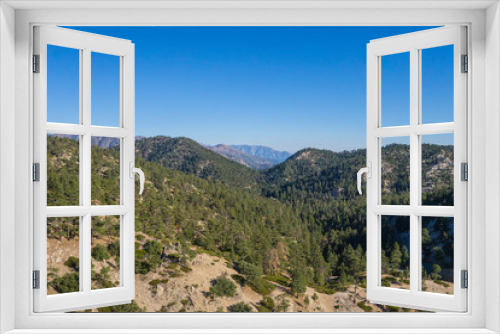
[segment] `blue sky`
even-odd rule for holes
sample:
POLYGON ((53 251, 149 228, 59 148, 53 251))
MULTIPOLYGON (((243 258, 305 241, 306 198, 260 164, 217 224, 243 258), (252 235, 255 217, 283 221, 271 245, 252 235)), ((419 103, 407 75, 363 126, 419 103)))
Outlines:
MULTIPOLYGON (((71 27, 79 30, 132 40, 136 48, 136 134, 146 136, 162 135, 188 137, 205 144, 248 144, 269 146, 275 149, 293 152, 306 147, 311 147, 339 151, 366 147, 366 44, 371 40, 426 29, 428 27, 71 27)), ((422 95, 423 123, 453 121, 453 74, 450 61, 452 46, 423 51, 422 72, 423 88, 422 95)), ((48 121, 78 123, 78 81, 73 74, 78 73, 78 54, 71 50, 61 50, 53 46, 49 49, 48 106, 48 121)), ((402 54, 383 57, 382 108, 382 126, 407 125, 409 118, 409 56, 402 54)), ((92 68, 92 124, 97 125, 118 126, 119 95, 118 58, 113 56, 94 54, 92 68)))

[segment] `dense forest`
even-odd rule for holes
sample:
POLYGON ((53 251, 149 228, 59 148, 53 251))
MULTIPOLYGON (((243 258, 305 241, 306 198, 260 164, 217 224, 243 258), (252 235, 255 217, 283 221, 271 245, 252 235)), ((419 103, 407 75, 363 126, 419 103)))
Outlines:
MULTIPOLYGON (((136 274, 145 275, 158 270, 164 262, 170 263, 171 269, 165 276, 166 281, 190 270, 189 262, 201 251, 224 259, 239 274, 226 282, 222 277, 212 284, 214 296, 231 294, 233 281, 246 285, 265 297, 278 284, 287 288, 290 295, 299 297, 309 286, 319 293, 330 294, 344 290, 351 284, 362 287, 366 285, 366 197, 358 195, 356 189, 356 172, 365 165, 366 150, 337 152, 313 149, 301 150, 282 163, 269 169, 256 171, 224 158, 187 138, 154 137, 138 139, 136 143, 136 165, 147 175, 144 194, 136 199, 136 274), (172 246, 176 253, 166 253, 172 246)), ((78 140, 47 136, 48 205, 79 205, 78 140)), ((92 287, 99 288, 119 285, 119 219, 115 217, 95 217, 92 224, 93 247, 92 252, 92 287)), ((449 270, 453 267, 453 220, 441 218, 423 220, 423 277, 444 284, 453 280, 449 270)), ((453 205, 453 146, 424 144, 422 148, 423 204, 453 205)), ((408 282, 409 276, 409 224, 404 217, 383 217, 383 268, 384 284, 394 281, 408 282)), ((384 204, 409 204, 409 150, 407 145, 393 144, 382 148, 382 188, 384 204)), ((98 205, 119 203, 119 152, 116 147, 106 148, 92 145, 92 204, 98 205)), ((54 294, 78 290, 78 257, 71 257, 64 262, 69 269, 63 272, 52 272, 48 283, 54 294)), ((56 240, 78 238, 77 224, 74 219, 55 218, 48 221, 48 238, 56 240)), ((120 312, 141 311, 140 307, 134 303, 124 306, 109 307, 102 310, 120 312)), ((245 305, 235 304, 228 311, 248 311, 245 305)), ((265 302, 258 305, 264 310, 279 310, 279 306, 266 308, 265 302)), ((150 285, 156 286, 162 282, 157 280, 150 285)))

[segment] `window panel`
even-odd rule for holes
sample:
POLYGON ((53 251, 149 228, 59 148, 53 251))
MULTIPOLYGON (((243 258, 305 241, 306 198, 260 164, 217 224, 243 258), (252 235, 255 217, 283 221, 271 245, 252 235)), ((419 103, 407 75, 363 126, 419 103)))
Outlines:
POLYGON ((92 260, 91 277, 92 281, 91 286, 92 290, 111 288, 120 286, 120 251, 121 247, 120 236, 121 216, 94 216, 92 219, 92 248, 91 252, 92 260))
POLYGON ((410 289, 410 216, 381 216, 381 258, 381 286, 402 289, 410 289))
POLYGON ((409 137, 396 137, 392 138, 381 138, 381 199, 382 205, 409 205, 410 195, 409 197, 410 185, 410 152, 409 137))
POLYGON ((56 218, 47 218, 47 294, 50 295, 67 293, 80 291, 79 275, 80 273, 80 238, 79 217, 62 218, 58 217, 56 218))
POLYGON ((434 48, 425 49, 421 50, 421 81, 422 90, 421 97, 422 123, 425 124, 431 123, 454 122, 454 78, 453 67, 454 45, 447 45, 434 48))
POLYGON ((96 52, 92 52, 92 70, 91 74, 92 80, 92 102, 91 121, 92 125, 116 127, 120 127, 120 57, 96 52))
POLYGON ((80 120, 80 50, 64 47, 51 45, 47 45, 47 122, 79 124, 80 120))
POLYGON ((396 54, 382 56, 381 59, 381 121, 383 127, 410 125, 410 52, 405 52, 396 54))
POLYGON ((80 205, 79 183, 80 179, 80 157, 79 136, 73 135, 47 134, 47 206, 76 206, 80 205))
POLYGON ((454 134, 440 134, 438 135, 425 135, 421 137, 422 144, 421 148, 422 156, 422 205, 454 206, 454 134))
POLYGON ((92 137, 92 146, 91 150, 92 160, 91 174, 92 182, 92 205, 120 205, 120 148, 121 144, 119 138, 101 137, 92 137))
POLYGON ((454 268, 454 219, 450 217, 422 217, 422 285, 421 287, 422 291, 445 294, 453 294, 454 268))

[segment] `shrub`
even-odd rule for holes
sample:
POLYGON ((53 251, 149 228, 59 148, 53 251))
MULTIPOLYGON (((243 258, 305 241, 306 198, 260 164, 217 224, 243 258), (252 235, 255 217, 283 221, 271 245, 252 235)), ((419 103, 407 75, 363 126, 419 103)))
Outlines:
POLYGON ((110 255, 108 251, 105 246, 101 244, 97 244, 94 248, 92 248, 91 256, 97 261, 101 261, 106 260, 110 258, 110 255))
POLYGON ((289 301, 286 299, 282 299, 278 305, 277 306, 277 311, 280 312, 286 312, 289 307, 291 306, 289 301))
POLYGON ((391 283, 389 281, 383 280, 382 279, 381 284, 383 287, 391 287, 391 283))
POLYGON ((361 301, 357 303, 357 306, 364 310, 366 312, 372 312, 373 310, 373 308, 372 307, 367 305, 362 301, 361 301))
POLYGON ((313 300, 316 301, 320 298, 318 296, 315 292, 312 297, 313 300))
POLYGON ((275 306, 274 300, 270 297, 264 297, 260 302, 261 305, 268 309, 273 309, 275 306))
POLYGON ((192 268, 183 266, 183 267, 180 268, 182 271, 187 273, 192 271, 193 270, 192 268))
POLYGON ((251 306, 248 305, 243 302, 239 302, 239 303, 233 305, 229 307, 229 311, 232 312, 252 312, 252 310, 251 306))
POLYGON ((392 306, 386 306, 387 311, 390 312, 398 312, 400 311, 400 307, 392 306))
POLYGON ((65 276, 55 278, 52 282, 48 283, 59 293, 64 293, 75 292, 79 291, 80 288, 79 283, 79 273, 70 273, 70 274, 63 275, 65 276))
POLYGON ((178 264, 176 263, 171 262, 165 267, 168 269, 176 269, 178 266, 178 264))
POLYGON ((135 256, 136 260, 139 259, 144 259, 146 254, 145 250, 141 249, 137 250, 135 250, 135 256))
POLYGON ((257 307, 258 312, 269 312, 271 311, 267 308, 263 306, 259 305, 257 307))
POLYGON ((138 234, 135 236, 136 240, 143 241, 145 239, 144 235, 140 234, 138 234))
POLYGON ((251 282, 247 280, 247 285, 254 291, 262 295, 267 295, 271 293, 275 288, 275 286, 271 283, 267 281, 260 279, 257 280, 253 282, 251 282))
POLYGON ((156 280, 151 280, 148 284, 152 286, 155 287, 160 284, 163 284, 168 283, 168 279, 154 279, 156 280))
POLYGON ((103 312, 110 313, 108 312, 115 313, 122 313, 137 312, 141 312, 145 311, 141 309, 134 300, 129 304, 125 304, 121 305, 113 306, 98 308, 98 312, 103 312))
POLYGON ((229 279, 223 276, 219 276, 211 283, 213 284, 211 288, 210 289, 210 293, 214 295, 219 297, 226 296, 233 297, 236 291, 236 285, 229 279))
POLYGON ((283 286, 288 287, 289 287, 290 283, 290 280, 287 278, 283 276, 275 275, 268 275, 263 278, 267 280, 273 282, 274 282, 283 286))
POLYGON ((76 270, 79 268, 79 259, 80 258, 71 256, 63 263, 67 266, 76 270))
POLYGON ((234 274, 230 276, 233 278, 234 282, 235 281, 243 287, 245 283, 245 278, 242 276, 240 275, 234 274))
POLYGON ((317 292, 326 294, 331 295, 337 292, 337 290, 330 287, 319 286, 315 286, 314 289, 318 291, 317 292))
POLYGON ((119 241, 116 241, 114 242, 108 246, 109 252, 111 256, 120 256, 120 245, 119 241))
POLYGON ((392 276, 385 276, 387 277, 383 277, 382 280, 383 281, 394 282, 398 282, 398 279, 396 277, 392 276))

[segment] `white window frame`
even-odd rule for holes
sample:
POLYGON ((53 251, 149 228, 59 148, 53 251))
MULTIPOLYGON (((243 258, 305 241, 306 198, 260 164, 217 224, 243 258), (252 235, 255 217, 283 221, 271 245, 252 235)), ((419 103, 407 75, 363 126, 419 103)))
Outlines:
POLYGON ((451 26, 437 28, 370 41, 367 47, 367 161, 371 169, 371 176, 367 180, 367 299, 374 303, 435 311, 453 311, 462 312, 467 309, 466 301, 467 291, 461 287, 461 270, 467 270, 467 248, 462 246, 467 244, 466 232, 467 204, 467 182, 461 180, 460 163, 467 163, 467 133, 466 129, 467 101, 467 73, 462 73, 461 62, 462 55, 467 55, 466 26, 451 26), (421 290, 422 282, 422 217, 452 217, 454 221, 453 227, 454 255, 454 289, 451 295, 426 292, 421 290), (453 45, 453 56, 454 122, 426 124, 422 124, 422 81, 422 50, 447 45, 453 45), (422 205, 421 173, 422 167, 421 136, 431 134, 454 134, 454 206, 434 206, 422 205), (410 245, 410 289, 389 288, 381 286, 382 251, 381 247, 382 239, 381 216, 404 216, 409 218, 410 245), (383 97, 382 84, 382 57, 409 52, 410 81, 409 90, 409 125, 382 127, 383 111, 381 101, 383 97), (410 151, 409 167, 410 171, 409 205, 382 205, 382 197, 381 172, 382 156, 381 152, 382 138, 409 137, 410 151))
POLYGON ((142 333, 147 329, 164 329, 157 332, 174 332, 185 327, 195 332, 237 332, 236 328, 254 328, 256 332, 297 332, 403 333, 407 332, 446 333, 452 332, 479 333, 499 332, 500 293, 499 228, 500 176, 498 172, 500 157, 499 115, 500 65, 500 13, 496 2, 453 1, 437 1, 430 2, 397 1, 399 3, 381 1, 361 2, 322 2, 318 1, 266 2, 224 4, 216 1, 180 4, 176 2, 103 2, 84 1, 76 3, 39 1, 35 2, 9 1, 0 4, 0 67, 2 71, 0 91, 1 96, 0 111, 0 182, 1 234, 0 263, 2 271, 0 279, 0 316, 2 332, 15 328, 14 333, 36 333, 48 328, 52 332, 76 333, 75 328, 88 329, 89 333, 119 332, 142 333), (468 144, 470 159, 470 177, 468 195, 471 199, 468 210, 470 243, 468 244, 470 279, 468 294, 469 307, 467 313, 403 314, 135 314, 34 314, 31 285, 32 205, 32 184, 30 179, 32 148, 32 78, 29 74, 33 24, 56 24, 61 25, 330 25, 421 25, 466 24, 469 29, 469 43, 470 68, 468 101, 469 109, 468 132, 472 134, 468 144), (15 147, 9 141, 9 126, 15 129, 15 147), (15 179, 3 172, 15 170, 15 179), (15 200, 8 199, 15 186, 15 200), (15 227, 10 223, 9 218, 15 218, 15 227), (491 173, 486 183, 486 171, 491 173), (15 212, 8 209, 14 203, 15 212), (485 261, 487 251, 491 256, 485 261), (10 6, 18 7, 15 12, 10 6))
POLYGON ((39 270, 39 289, 34 289, 34 312, 71 311, 128 303, 135 298, 135 258, 134 254, 135 230, 135 183, 133 170, 135 158, 134 79, 134 44, 126 40, 77 31, 58 27, 34 26, 34 53, 39 56, 39 72, 33 76, 34 90, 34 162, 39 164, 39 181, 33 184, 34 216, 33 222, 34 236, 34 270, 39 270), (79 87, 80 97, 79 124, 71 124, 47 122, 47 44, 78 50, 80 67, 79 87), (79 217, 79 257, 81 265, 79 272, 80 288, 78 292, 47 295, 47 219, 54 217, 79 217), (79 135, 79 205, 71 206, 47 206, 47 137, 49 133, 75 135, 79 135), (120 283, 117 287, 92 290, 91 283, 91 242, 92 216, 120 216, 120 283), (119 127, 109 127, 92 125, 91 98, 92 86, 91 69, 93 52, 119 57, 119 80, 120 84, 119 127), (120 203, 116 205, 91 205, 91 142, 92 136, 114 137, 120 139, 120 203))

